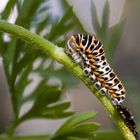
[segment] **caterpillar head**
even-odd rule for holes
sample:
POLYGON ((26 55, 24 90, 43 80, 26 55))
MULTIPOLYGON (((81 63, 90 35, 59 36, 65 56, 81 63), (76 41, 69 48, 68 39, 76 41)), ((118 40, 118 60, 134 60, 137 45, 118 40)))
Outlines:
POLYGON ((66 48, 65 46, 65 51, 66 53, 71 55, 77 51, 77 48, 80 43, 81 38, 82 38, 80 34, 75 34, 77 35, 72 35, 70 39, 69 38, 66 48))

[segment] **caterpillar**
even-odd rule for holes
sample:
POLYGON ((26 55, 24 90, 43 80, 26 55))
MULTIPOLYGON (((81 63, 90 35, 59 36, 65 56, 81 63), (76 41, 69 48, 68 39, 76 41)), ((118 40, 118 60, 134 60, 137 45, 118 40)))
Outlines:
POLYGON ((66 55, 67 53, 75 63, 77 63, 81 64, 81 66, 85 75, 89 78, 92 83, 94 83, 97 88, 99 88, 101 93, 109 95, 109 96, 112 100, 113 104, 118 105, 116 104, 120 104, 124 101, 125 97, 125 91, 124 87, 122 83, 117 76, 114 71, 109 65, 105 57, 105 53, 103 47, 103 46, 100 41, 97 40, 95 36, 83 34, 75 34, 77 35, 72 35, 70 39, 69 39, 66 47, 65 48, 66 55))
POLYGON ((133 133, 136 139, 137 140, 139 139, 138 133, 136 129, 136 124, 134 120, 134 118, 132 114, 128 108, 122 105, 115 105, 115 107, 119 112, 120 116, 122 117, 126 124, 133 133))
POLYGON ((134 118, 128 108, 122 105, 123 100, 124 102, 125 96, 125 89, 122 83, 117 76, 114 71, 109 65, 105 57, 105 53, 103 48, 103 44, 98 40, 96 38, 94 35, 78 34, 74 35, 72 35, 70 39, 68 41, 67 45, 64 50, 65 52, 73 61, 81 66, 83 70, 84 75, 88 77, 93 84, 99 89, 101 93, 108 95, 111 99, 114 106, 118 111, 120 115, 126 124, 132 132, 137 140, 138 140, 138 133, 136 129, 136 125, 134 119, 134 118))

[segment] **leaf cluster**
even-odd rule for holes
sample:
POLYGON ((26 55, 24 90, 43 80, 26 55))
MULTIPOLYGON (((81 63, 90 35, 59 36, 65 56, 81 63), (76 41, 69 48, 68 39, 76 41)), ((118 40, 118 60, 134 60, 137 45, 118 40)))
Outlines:
MULTIPOLYGON (((11 126, 8 128, 7 133, 8 136, 12 136, 16 127, 26 120, 33 119, 43 118, 48 119, 56 119, 65 118, 70 116, 75 113, 67 110, 70 106, 70 102, 62 101, 61 97, 66 87, 70 87, 76 85, 77 82, 73 76, 62 66, 51 59, 39 49, 34 49, 27 43, 23 41, 12 36, 7 36, 8 35, 0 32, 0 54, 3 59, 3 63, 6 76, 11 96, 12 104, 13 108, 14 116, 11 126), (21 109, 25 103, 30 103, 33 105, 23 114, 21 114, 21 109), (36 82, 36 87, 33 86, 34 82, 36 82), (5 40, 5 35, 8 39, 9 40, 5 40), (33 80, 36 76, 37 81, 33 80), (53 82, 50 81, 53 80, 53 82)), ((18 14, 15 21, 15 24, 19 25, 31 31, 36 33, 60 46, 64 47, 66 43, 66 35, 68 32, 72 32, 74 28, 81 31, 83 30, 82 26, 72 11, 72 7, 67 4, 67 2, 62 1, 62 6, 64 6, 63 16, 57 17, 52 14, 52 10, 50 5, 49 0, 45 1, 35 0, 37 1, 32 0, 28 1, 29 0, 20 1, 22 0, 9 0, 5 8, 1 14, 1 19, 8 20, 14 8, 16 8, 18 14)), ((63 139, 81 138, 82 137, 87 138, 91 137, 91 133, 95 131, 99 126, 98 124, 94 123, 85 123, 85 121, 95 116, 95 113, 85 113, 78 115, 72 117, 59 128, 49 139, 61 139, 63 136, 63 139), (79 135, 76 134, 79 133, 79 135)))

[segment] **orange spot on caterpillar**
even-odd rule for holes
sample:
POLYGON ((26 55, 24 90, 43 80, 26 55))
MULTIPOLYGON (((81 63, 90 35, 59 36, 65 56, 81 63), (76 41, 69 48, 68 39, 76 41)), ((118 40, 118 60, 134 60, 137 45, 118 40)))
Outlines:
POLYGON ((103 84, 104 87, 109 88, 109 85, 107 84, 103 84))
POLYGON ((113 96, 114 92, 113 90, 109 90, 109 94, 110 92, 113 96))
POLYGON ((92 61, 92 63, 97 62, 93 59, 89 59, 91 63, 92 61))
POLYGON ((112 97, 116 97, 118 96, 114 93, 110 95, 114 96, 112 97))
POLYGON ((100 74, 100 73, 95 71, 94 73, 93 71, 94 75, 99 76, 100 74))
POLYGON ((72 41, 73 41, 75 44, 76 40, 74 36, 71 36, 72 41))
POLYGON ((101 82, 104 82, 104 79, 103 78, 99 78, 97 79, 101 82))
POLYGON ((80 49, 84 47, 81 45, 77 45, 76 43, 76 47, 80 49))
POLYGON ((91 64, 91 68, 96 69, 96 66, 92 65, 91 64))
POLYGON ((90 51, 92 50, 88 49, 86 50, 85 51, 85 52, 90 53, 92 52, 90 51))
POLYGON ((88 58, 92 58, 95 57, 91 54, 87 55, 88 58))

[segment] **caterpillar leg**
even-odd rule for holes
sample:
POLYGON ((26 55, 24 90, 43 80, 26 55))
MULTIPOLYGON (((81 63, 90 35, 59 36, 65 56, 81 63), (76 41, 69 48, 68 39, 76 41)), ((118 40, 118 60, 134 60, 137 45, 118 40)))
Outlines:
POLYGON ((107 89, 104 87, 103 87, 100 89, 100 93, 104 94, 102 95, 107 94, 107 89))
POLYGON ((83 70, 83 74, 84 72, 85 76, 89 76, 91 72, 91 68, 90 67, 85 67, 83 70))
POLYGON ((93 83, 95 83, 96 79, 97 79, 95 75, 93 75, 93 74, 89 76, 89 80, 93 83))

